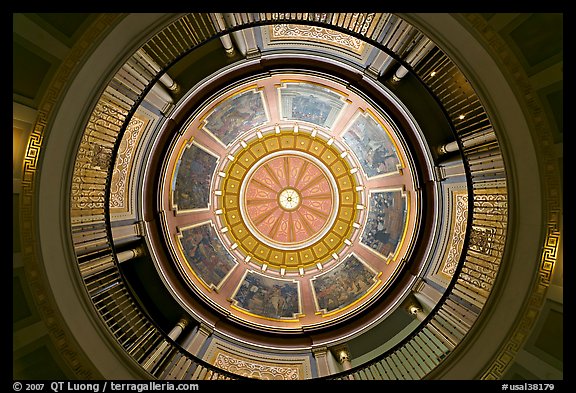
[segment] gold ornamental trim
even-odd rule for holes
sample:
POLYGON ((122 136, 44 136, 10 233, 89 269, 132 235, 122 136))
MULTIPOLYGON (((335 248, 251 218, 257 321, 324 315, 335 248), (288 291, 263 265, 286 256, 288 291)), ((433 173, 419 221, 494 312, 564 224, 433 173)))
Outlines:
POLYGON ((333 254, 338 254, 345 246, 345 240, 349 239, 354 229, 353 225, 358 215, 357 206, 360 196, 356 188, 359 185, 351 164, 343 153, 330 139, 304 131, 296 133, 291 129, 278 132, 272 132, 252 140, 241 150, 236 153, 233 161, 229 162, 222 170, 224 177, 217 198, 221 211, 219 216, 222 228, 227 228, 224 235, 230 239, 231 244, 236 244, 238 249, 244 256, 261 265, 295 271, 301 268, 306 269, 334 258, 333 254), (240 206, 246 203, 240 191, 243 183, 247 180, 250 169, 258 162, 270 155, 280 155, 284 152, 300 152, 317 160, 329 170, 326 175, 332 178, 339 201, 333 222, 326 232, 315 243, 294 249, 285 249, 267 244, 258 238, 244 220, 240 206))
POLYGON ((44 274, 42 266, 43 261, 36 232, 36 184, 39 171, 38 162, 42 153, 44 137, 54 110, 70 78, 82 62, 81 60, 91 51, 94 42, 98 42, 100 37, 123 16, 111 13, 100 15, 73 47, 66 58, 62 62, 47 89, 38 107, 37 118, 29 137, 23 160, 22 179, 20 197, 20 231, 22 248, 21 252, 27 280, 36 305, 48 331, 51 341, 70 369, 79 379, 101 379, 100 375, 74 339, 57 307, 44 274))
POLYGON ((463 20, 468 23, 468 27, 473 30, 478 38, 483 40, 490 48, 492 55, 500 58, 502 65, 507 72, 508 80, 518 87, 518 91, 523 92, 523 96, 518 94, 518 98, 526 109, 525 113, 532 126, 530 130, 535 137, 539 138, 539 143, 534 144, 541 163, 541 183, 543 187, 542 193, 545 197, 543 207, 543 213, 546 231, 542 246, 542 251, 536 279, 531 293, 526 299, 524 308, 509 336, 508 341, 503 343, 499 351, 479 378, 483 380, 495 380, 502 379, 506 371, 513 361, 529 336, 539 316, 546 299, 546 293, 549 287, 554 267, 558 261, 558 253, 561 235, 562 197, 560 173, 557 160, 553 151, 554 144, 547 118, 543 116, 544 110, 531 82, 513 52, 498 33, 494 31, 480 14, 463 14, 463 20))

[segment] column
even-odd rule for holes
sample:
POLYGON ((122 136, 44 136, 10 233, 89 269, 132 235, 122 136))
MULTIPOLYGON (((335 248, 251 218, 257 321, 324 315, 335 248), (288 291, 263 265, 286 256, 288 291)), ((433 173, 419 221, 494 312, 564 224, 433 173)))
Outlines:
POLYGON ((207 340, 213 333, 213 329, 205 324, 201 323, 195 331, 191 332, 184 342, 183 347, 191 354, 197 356, 204 344, 207 340))
POLYGON ((145 98, 147 102, 159 109, 162 114, 165 114, 173 107, 174 103, 172 98, 170 95, 160 83, 155 83, 150 91, 145 98))
POLYGON ((249 28, 242 31, 245 39, 246 45, 246 51, 247 49, 246 57, 247 59, 254 58, 260 56, 260 50, 257 43, 256 37, 254 32, 254 28, 249 28))
MULTIPOLYGON (((376 79, 383 73, 384 66, 390 62, 390 56, 385 52, 375 47, 372 51, 376 51, 376 55, 367 68, 365 72, 372 77, 376 79)), ((395 27, 399 26, 400 20, 396 15, 390 14, 387 18, 385 25, 382 29, 385 33, 382 37, 378 37, 378 41, 382 43, 389 41, 391 35, 395 27)))
POLYGON ((152 92, 157 95, 160 99, 166 103, 173 103, 173 100, 171 96, 165 88, 160 84, 157 83, 152 86, 151 91, 152 92))
MULTIPOLYGON (((247 53, 247 47, 245 38, 242 30, 238 30, 231 33, 237 48, 242 55, 242 56, 246 57, 247 53)), ((232 13, 225 13, 224 18, 228 26, 233 27, 237 25, 235 15, 232 13)))
MULTIPOLYGON (((469 148, 473 147, 478 146, 488 145, 496 140, 495 136, 492 129, 488 129, 490 130, 483 131, 471 137, 463 138, 462 141, 464 148, 469 148)), ((436 149, 440 155, 460 150, 457 141, 453 141, 440 146, 436 149)))
POLYGON ((352 368, 351 362, 350 359, 350 353, 348 348, 347 345, 341 345, 336 347, 332 348, 332 352, 344 370, 348 370, 352 368))
MULTIPOLYGON (((221 42, 223 46, 228 57, 234 56, 235 52, 230 36, 227 34, 220 37, 221 42)), ((220 13, 213 13, 213 20, 220 30, 226 30, 226 24, 223 15, 220 13)))
POLYGON ((458 143, 455 141, 444 144, 438 147, 437 150, 440 155, 449 154, 447 153, 458 151, 459 149, 458 143))
POLYGON ((442 295, 436 288, 428 284, 424 281, 420 279, 414 287, 413 291, 413 295, 416 300, 415 304, 420 306, 421 308, 429 310, 433 309, 440 300, 442 295))
POLYGON ((318 373, 318 377, 326 376, 331 374, 329 365, 328 360, 328 351, 327 347, 318 347, 316 348, 312 348, 312 352, 315 359, 318 373))
POLYGON ((176 341, 188 324, 189 323, 186 317, 182 317, 175 326, 168 334, 168 335, 172 340, 176 341))
POLYGON ((112 230, 112 236, 115 243, 121 240, 125 242, 125 241, 133 239, 134 240, 141 238, 143 235, 142 229, 140 227, 142 222, 137 222, 132 224, 119 226, 113 226, 111 230, 112 230))
MULTIPOLYGON (((411 297, 410 303, 407 305, 406 310, 411 314, 415 316, 418 321, 422 322, 425 320, 429 313, 436 305, 433 300, 419 292, 414 292, 411 297), (421 299, 424 303, 419 303, 421 299), (424 311, 425 308, 428 311, 424 311)), ((430 319, 426 325, 426 329, 438 338, 438 340, 450 350, 454 349, 455 345, 459 340, 440 323, 435 317, 430 319)))
POLYGON ((465 148, 469 148, 478 146, 489 145, 497 140, 492 128, 478 132, 470 137, 462 138, 462 143, 465 148))
MULTIPOLYGON (((212 329, 202 324, 200 326, 196 326, 185 338, 181 340, 181 345, 184 350, 189 353, 198 356, 200 350, 204 345, 205 342, 212 332, 212 329)), ((163 377, 163 379, 181 380, 188 371, 197 364, 194 360, 187 356, 182 356, 177 361, 166 373, 163 377)), ((198 368, 195 372, 199 372, 198 368)))
POLYGON ((378 51, 374 59, 370 64, 366 70, 366 73, 376 79, 380 76, 385 63, 390 57, 387 53, 376 48, 374 49, 378 51))
POLYGON ((465 176, 465 170, 463 162, 459 155, 446 156, 450 153, 459 151, 459 147, 457 141, 453 141, 439 146, 436 150, 441 161, 439 165, 438 169, 440 180, 444 180, 448 178, 461 177, 465 176))
MULTIPOLYGON (((148 358, 142 366, 145 369, 150 372, 152 371, 155 365, 159 363, 164 355, 169 351, 170 345, 167 340, 162 340, 160 344, 148 358)), ((172 340, 176 341, 181 334, 188 323, 188 320, 183 316, 176 324, 172 330, 167 334, 172 340)))
MULTIPOLYGON (((409 40, 410 36, 416 32, 406 21, 400 20, 396 21, 398 27, 395 31, 392 37, 389 42, 396 40, 394 44, 390 49, 396 54, 400 54, 401 50, 409 40)), ((387 56, 381 68, 381 74, 386 73, 392 66, 396 62, 391 56, 387 56)))
MULTIPOLYGON (((98 258, 97 259, 80 264, 80 272, 83 277, 87 277, 92 275, 97 274, 110 268, 115 265, 111 254, 107 256, 98 258)), ((138 246, 138 247, 128 250, 117 253, 116 256, 119 264, 127 261, 143 255, 144 254, 144 250, 142 246, 138 246)))
MULTIPOLYGON (((153 60, 151 56, 146 53, 143 49, 138 49, 137 54, 143 61, 153 72, 153 74, 157 74, 161 71, 161 67, 153 60)), ((179 86, 167 73, 163 73, 159 80, 166 87, 172 92, 176 92, 179 90, 179 86)))
MULTIPOLYGON (((406 58, 406 62, 413 68, 417 65, 420 60, 432 50, 435 46, 435 44, 427 38, 423 37, 419 42, 417 46, 410 52, 406 58)), ((401 65, 395 72, 392 79, 394 82, 398 82, 408 73, 408 69, 401 65)))
POLYGON ((144 250, 143 246, 139 246, 132 249, 120 252, 116 254, 118 262, 119 263, 125 262, 127 261, 144 255, 144 250))
MULTIPOLYGON (((427 329, 431 332, 445 345, 451 350, 455 348, 455 344, 458 340, 444 327, 440 325, 433 317, 427 324, 427 329)), ((408 312, 416 317, 417 321, 423 322, 427 315, 423 310, 422 306, 412 303, 408 308, 408 312)))

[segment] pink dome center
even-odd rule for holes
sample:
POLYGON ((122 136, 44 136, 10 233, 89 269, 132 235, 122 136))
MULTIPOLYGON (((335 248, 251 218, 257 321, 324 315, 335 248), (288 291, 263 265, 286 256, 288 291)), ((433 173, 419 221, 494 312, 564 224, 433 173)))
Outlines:
POLYGON ((333 191, 327 175, 318 165, 304 157, 285 154, 265 161, 256 169, 248 180, 244 198, 247 215, 253 227, 263 236, 275 243, 290 245, 306 242, 319 234, 329 221, 333 207, 333 191))

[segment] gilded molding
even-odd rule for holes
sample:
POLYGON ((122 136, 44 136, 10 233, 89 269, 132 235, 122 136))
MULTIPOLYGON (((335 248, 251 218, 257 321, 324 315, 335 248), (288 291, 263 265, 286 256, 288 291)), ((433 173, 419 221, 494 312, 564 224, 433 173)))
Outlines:
POLYGON ((247 377, 256 379, 267 380, 299 380, 311 378, 310 360, 308 356, 304 354, 295 354, 291 356, 276 356, 269 354, 265 354, 257 350, 251 350, 247 348, 241 348, 229 343, 221 341, 220 339, 214 339, 210 344, 204 356, 204 360, 223 370, 247 377))
POLYGON ((552 273, 556 263, 560 237, 560 222, 562 214, 561 197, 561 182, 557 161, 553 151, 554 143, 543 107, 528 77, 514 53, 499 34, 491 28, 484 18, 478 14, 463 14, 464 19, 475 32, 478 38, 484 39, 484 43, 491 51, 493 56, 497 57, 508 72, 508 80, 513 83, 519 92, 518 97, 522 103, 534 137, 538 138, 538 143, 534 144, 540 164, 541 177, 544 193, 543 213, 546 224, 546 230, 538 272, 538 277, 526 302, 523 310, 508 340, 501 348, 485 371, 480 375, 480 379, 489 380, 502 379, 504 374, 525 342, 538 319, 541 309, 544 304, 552 273))
POLYGON ((132 213, 131 198, 132 187, 130 187, 132 170, 134 163, 137 146, 148 121, 134 115, 130 120, 123 138, 120 144, 116 160, 111 183, 110 200, 110 209, 112 213, 132 213))
MULTIPOLYGON (((329 28, 296 24, 274 24, 269 26, 271 41, 280 41, 284 40, 318 42, 346 49, 358 55, 362 54, 366 46, 365 42, 350 35, 333 30, 329 28)), ((375 28, 375 13, 349 13, 345 14, 346 24, 355 26, 352 30, 364 35, 375 28)), ((315 19, 324 22, 328 22, 327 19, 332 17, 325 13, 320 14, 315 14, 315 19)))
POLYGON ((75 73, 83 58, 89 54, 92 47, 107 30, 121 18, 120 14, 105 13, 100 15, 71 49, 68 55, 62 62, 41 101, 38 108, 36 123, 29 137, 23 161, 23 170, 20 197, 20 220, 21 252, 27 280, 38 311, 44 321, 52 342, 66 364, 79 379, 101 379, 102 377, 80 348, 70 332, 61 314, 50 290, 43 269, 43 258, 40 251, 36 223, 37 219, 36 184, 39 172, 38 161, 43 151, 43 142, 46 135, 49 119, 54 115, 53 111, 66 87, 68 79, 75 73))
POLYGON ((444 275, 446 279, 451 279, 454 273, 462 252, 462 248, 466 231, 466 226, 468 213, 467 209, 468 197, 466 191, 454 192, 454 198, 452 204, 452 208, 455 213, 452 218, 450 231, 451 235, 446 253, 440 266, 438 273, 444 275))
POLYGON ((335 45, 349 50, 357 54, 361 53, 365 44, 364 42, 356 38, 346 34, 320 27, 312 26, 289 24, 274 24, 269 27, 272 41, 290 40, 299 41, 315 41, 324 43, 330 45, 335 45))
POLYGON ((224 353, 218 353, 214 365, 223 370, 251 378, 269 380, 297 380, 301 379, 300 372, 300 367, 292 365, 286 366, 271 365, 261 364, 250 359, 240 359, 224 353))

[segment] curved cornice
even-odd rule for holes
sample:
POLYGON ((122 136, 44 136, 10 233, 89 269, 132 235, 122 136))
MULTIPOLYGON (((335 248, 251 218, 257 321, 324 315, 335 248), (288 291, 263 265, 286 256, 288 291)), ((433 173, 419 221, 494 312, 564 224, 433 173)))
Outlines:
POLYGON ((481 379, 500 379, 508 366, 529 335, 537 320, 544 303, 555 265, 562 262, 558 257, 562 224, 562 199, 561 180, 557 159, 553 151, 554 142, 543 106, 530 80, 516 57, 500 35, 496 33, 479 14, 464 14, 463 18, 478 40, 486 45, 493 56, 499 60, 507 73, 508 80, 517 92, 517 96, 526 116, 533 139, 538 142, 534 143, 539 165, 539 175, 542 187, 541 194, 543 198, 542 204, 543 214, 541 227, 544 231, 541 246, 542 251, 539 255, 537 273, 531 292, 525 301, 521 313, 508 337, 507 342, 494 357, 490 365, 481 375, 481 379))
POLYGON ((39 106, 37 119, 29 137, 23 161, 23 171, 20 198, 20 224, 23 262, 27 280, 37 308, 47 328, 54 346, 70 369, 79 379, 101 379, 105 377, 124 379, 143 378, 142 369, 128 367, 130 363, 116 358, 117 351, 105 351, 104 347, 111 348, 108 336, 104 336, 88 304, 82 301, 82 294, 70 269, 72 265, 66 262, 73 258, 69 237, 68 203, 69 197, 57 194, 66 190, 68 176, 64 151, 77 139, 79 134, 75 132, 78 119, 77 113, 83 113, 84 107, 94 93, 94 89, 109 72, 95 72, 94 62, 103 67, 115 67, 119 54, 123 54, 130 39, 131 45, 141 40, 142 33, 173 16, 153 14, 127 15, 116 13, 106 13, 99 16, 72 48, 58 69, 39 106), (111 45, 115 32, 124 38, 111 45), (89 96, 80 99, 81 94, 89 96))
MULTIPOLYGON (((513 303, 519 311, 518 317, 499 334, 495 351, 484 351, 473 366, 481 363, 483 367, 472 367, 468 374, 484 368, 480 375, 473 375, 472 378, 491 379, 500 378, 522 346, 537 319, 545 298, 554 266, 558 263, 558 251, 560 242, 562 205, 561 188, 557 159, 552 152, 553 142, 542 106, 527 76, 512 53, 501 38, 491 30, 482 17, 476 13, 455 16, 445 15, 452 22, 471 31, 474 35, 498 62, 508 83, 506 87, 516 96, 515 102, 524 114, 523 121, 527 124, 533 138, 541 142, 529 144, 536 158, 530 157, 530 162, 536 166, 538 175, 536 189, 541 191, 513 215, 523 217, 526 209, 534 208, 540 215, 531 219, 542 231, 530 236, 538 240, 530 244, 530 250, 537 248, 537 253, 523 252, 533 259, 536 254, 535 272, 523 287, 527 294, 524 300, 513 303)), ((104 36, 121 17, 117 14, 103 14, 86 33, 62 64, 39 107, 37 120, 28 142, 24 160, 22 188, 20 196, 20 211, 22 254, 27 278, 37 306, 50 333, 50 337, 66 362, 80 379, 101 378, 100 373, 79 344, 61 311, 57 299, 51 291, 53 284, 44 273, 42 245, 39 229, 35 226, 40 211, 38 198, 40 168, 46 149, 48 130, 53 129, 52 121, 70 80, 84 64, 81 60, 91 53, 94 43, 104 36)), ((415 20, 415 25, 427 25, 436 38, 449 38, 439 21, 426 24, 427 17, 418 15, 406 20, 415 20)), ((478 87, 483 96, 491 97, 486 107, 493 112, 502 99, 490 95, 490 82, 478 87)), ((517 182, 514 189, 517 197, 530 186, 524 182, 518 168, 513 168, 517 182)), ((479 70, 477 65, 466 64, 465 69, 478 80, 489 70, 479 70)), ((488 334, 482 331, 487 321, 478 324, 468 336, 488 334)), ((508 139, 503 148, 517 160, 517 152, 508 139)), ((494 290, 502 293, 503 287, 510 281, 498 280, 498 288, 494 290)), ((512 263, 504 272, 509 279, 514 271, 512 263)), ((445 371, 442 377, 447 378, 460 368, 445 371)), ((497 309, 486 316, 492 318, 497 317, 497 309)), ((474 337, 474 344, 477 348, 482 340, 474 337)), ((506 125, 500 118, 495 124, 506 125)), ((526 234, 520 233, 515 239, 522 238, 526 234)), ((497 298, 498 293, 494 293, 490 300, 497 298)), ((463 55, 456 55, 461 63, 463 55)), ((74 132, 72 126, 67 132, 74 132)), ((458 47, 450 47, 454 52, 458 47)))
POLYGON ((525 71, 514 53, 499 34, 493 30, 480 14, 412 14, 405 17, 444 46, 447 52, 464 71, 485 103, 499 136, 510 174, 509 190, 517 202, 511 216, 509 241, 511 246, 507 244, 507 260, 497 286, 484 315, 467 337, 466 354, 456 352, 451 356, 459 360, 445 363, 451 367, 435 373, 435 377, 449 378, 461 378, 473 370, 481 370, 469 375, 469 379, 501 379, 526 341, 539 316, 557 259, 560 242, 562 208, 560 171, 553 150, 554 143, 543 107, 525 71), (513 294, 505 290, 513 284, 518 292, 513 294), (498 317, 498 329, 489 321, 498 317))
POLYGON ((20 211, 22 255, 27 281, 33 295, 35 303, 47 327, 52 341, 65 362, 79 379, 99 379, 103 377, 78 344, 60 311, 56 301, 50 289, 50 285, 44 270, 42 253, 39 244, 39 234, 35 225, 37 218, 37 185, 39 176, 40 162, 49 119, 53 117, 55 108, 71 75, 77 71, 77 66, 85 56, 89 54, 92 46, 98 37, 104 36, 121 16, 114 14, 105 14, 100 16, 79 40, 62 63, 47 90, 39 106, 37 119, 28 141, 23 163, 23 172, 20 199, 20 211))

